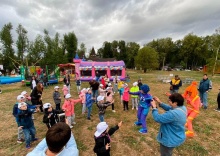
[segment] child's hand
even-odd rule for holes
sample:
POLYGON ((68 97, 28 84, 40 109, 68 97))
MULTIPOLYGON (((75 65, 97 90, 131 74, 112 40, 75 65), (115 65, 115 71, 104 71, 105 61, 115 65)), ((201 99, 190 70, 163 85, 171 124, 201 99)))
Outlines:
POLYGON ((154 98, 153 96, 153 100, 154 100, 159 103, 162 103, 159 98, 155 96, 154 98))
POLYGON ((122 122, 121 120, 118 124, 119 128, 120 126, 121 128, 122 122))
POLYGON ((24 126, 20 126, 19 129, 22 129, 23 127, 24 126))
POLYGON ((61 97, 58 98, 61 99, 61 97))
POLYGON ((106 147, 106 151, 107 150, 111 147, 110 144, 111 143, 107 143, 105 147, 106 147))
POLYGON ((154 108, 156 108, 156 104, 155 100, 152 100, 151 102, 151 106, 154 108))

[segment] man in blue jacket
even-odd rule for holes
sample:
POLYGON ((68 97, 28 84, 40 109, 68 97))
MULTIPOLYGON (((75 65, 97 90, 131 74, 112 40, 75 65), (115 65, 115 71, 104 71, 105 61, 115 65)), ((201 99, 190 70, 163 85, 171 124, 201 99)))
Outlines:
POLYGON ((204 109, 207 109, 208 105, 208 101, 207 100, 208 96, 208 92, 212 89, 212 84, 211 80, 208 79, 207 74, 205 74, 204 73, 203 78, 200 82, 198 87, 200 98, 202 104, 204 109))
POLYGON ((160 123, 160 129, 158 134, 157 139, 160 144, 160 150, 161 156, 172 156, 173 149, 178 146, 179 146, 183 143, 184 143, 186 137, 185 134, 185 129, 186 117, 187 111, 185 106, 184 105, 184 99, 181 94, 177 93, 176 93, 169 95, 169 105, 162 103, 159 98, 155 97, 154 96, 154 100, 151 103, 153 110, 152 108, 152 113, 153 117, 156 122, 160 123), (166 112, 162 114, 159 114, 157 109, 156 102, 160 103, 159 104, 159 107, 163 108, 166 112))

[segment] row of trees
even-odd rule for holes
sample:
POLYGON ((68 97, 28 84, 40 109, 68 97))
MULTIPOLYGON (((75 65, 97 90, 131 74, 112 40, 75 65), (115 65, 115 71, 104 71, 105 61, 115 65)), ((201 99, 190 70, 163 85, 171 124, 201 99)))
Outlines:
MULTIPOLYGON (((211 70, 214 65, 219 65, 218 57, 218 51, 220 47, 220 29, 217 29, 215 33, 209 36, 200 37, 192 33, 188 34, 182 40, 173 41, 172 38, 164 38, 153 40, 142 47, 137 43, 133 42, 126 42, 122 40, 118 41, 115 40, 111 42, 105 41, 100 49, 98 49, 96 53, 100 58, 114 58, 117 60, 123 60, 128 68, 141 68, 145 71, 148 69, 161 69, 164 65, 168 65, 171 67, 175 67, 176 65, 180 65, 184 68, 193 69, 199 66, 202 66, 208 64, 211 70)), ((19 65, 24 64, 34 65, 38 62, 38 65, 45 66, 46 64, 55 65, 62 63, 72 62, 76 52, 81 58, 86 52, 86 45, 82 42, 78 49, 78 42, 77 37, 74 32, 69 32, 61 37, 58 32, 52 38, 47 30, 44 30, 43 35, 37 35, 34 41, 30 41, 27 36, 28 32, 20 23, 16 29, 16 33, 19 35, 15 43, 13 40, 12 33, 13 27, 11 23, 9 23, 4 25, 0 33, 0 40, 1 44, 0 55, 0 64, 3 64, 5 68, 10 70, 13 69, 19 65)), ((94 54, 94 47, 89 51, 94 54)))

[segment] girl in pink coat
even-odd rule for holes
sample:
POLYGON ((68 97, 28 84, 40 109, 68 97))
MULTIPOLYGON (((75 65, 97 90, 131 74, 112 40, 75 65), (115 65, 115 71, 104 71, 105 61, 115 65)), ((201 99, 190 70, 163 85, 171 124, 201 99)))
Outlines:
POLYGON ((68 93, 69 91, 67 86, 65 84, 62 89, 64 95, 64 99, 65 97, 68 93))
POLYGON ((80 99, 82 99, 82 114, 85 114, 86 110, 86 94, 87 92, 86 88, 83 88, 80 93, 79 96, 80 99))
POLYGON ((74 121, 75 117, 75 113, 74 108, 75 104, 81 102, 82 100, 83 99, 78 99, 74 100, 76 99, 71 99, 71 95, 69 94, 68 93, 65 97, 65 100, 63 105, 62 108, 65 112, 65 115, 67 119, 68 123, 68 126, 69 124, 70 128, 73 128, 72 124, 76 124, 74 121))
POLYGON ((123 101, 123 105, 124 111, 127 110, 128 110, 128 104, 130 96, 129 93, 130 88, 129 90, 128 85, 126 82, 124 85, 124 91, 122 97, 123 101))

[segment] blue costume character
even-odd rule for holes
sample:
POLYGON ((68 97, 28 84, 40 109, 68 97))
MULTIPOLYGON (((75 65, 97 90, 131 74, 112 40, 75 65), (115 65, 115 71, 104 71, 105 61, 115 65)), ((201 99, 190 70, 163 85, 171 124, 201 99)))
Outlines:
POLYGON ((149 86, 145 84, 141 86, 141 90, 138 92, 128 92, 133 95, 138 95, 140 100, 139 101, 138 111, 137 114, 138 122, 137 120, 134 124, 138 126, 142 126, 142 128, 138 131, 141 133, 147 133, 146 117, 147 117, 151 104, 151 100, 154 98, 149 94, 148 93, 150 90, 149 86))

